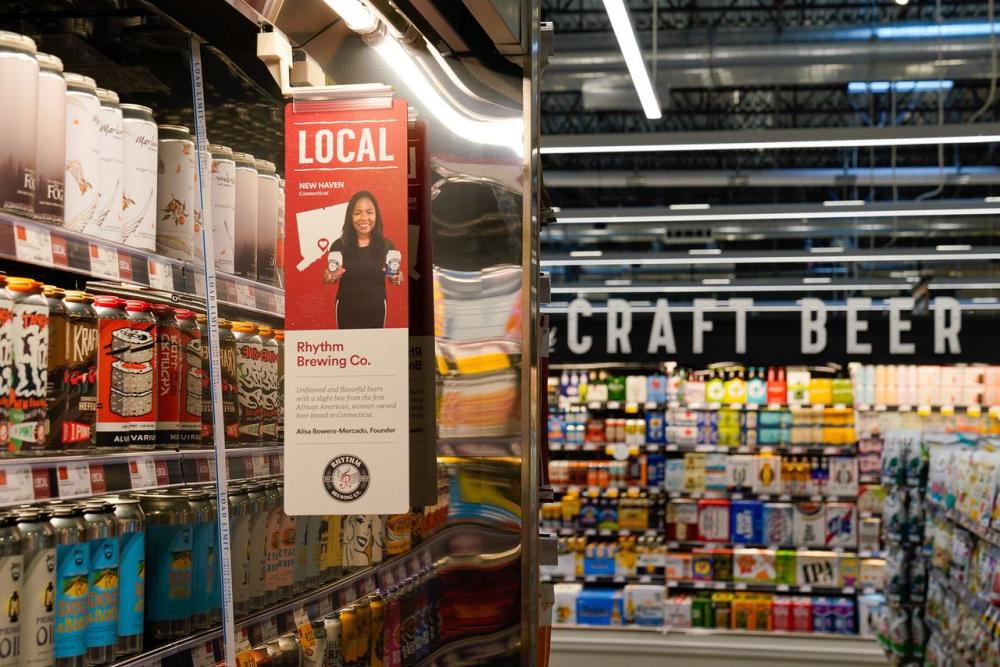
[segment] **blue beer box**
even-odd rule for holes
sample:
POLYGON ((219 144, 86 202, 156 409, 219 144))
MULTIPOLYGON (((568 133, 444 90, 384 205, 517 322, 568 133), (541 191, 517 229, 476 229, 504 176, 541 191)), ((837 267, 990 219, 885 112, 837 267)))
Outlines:
POLYGON ((755 545, 764 543, 763 516, 764 512, 763 503, 757 500, 735 500, 731 502, 730 517, 730 529, 731 541, 736 544, 742 544, 755 545))

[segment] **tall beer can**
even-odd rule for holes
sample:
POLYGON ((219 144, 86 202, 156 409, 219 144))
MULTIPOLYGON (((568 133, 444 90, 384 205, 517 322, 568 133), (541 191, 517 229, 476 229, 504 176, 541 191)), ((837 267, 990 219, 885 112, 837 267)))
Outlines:
POLYGON ((231 487, 228 496, 231 527, 231 554, 228 565, 231 569, 234 604, 234 610, 237 617, 244 616, 250 612, 250 529, 249 518, 250 504, 246 489, 241 487, 231 487))
POLYGON ((64 217, 64 205, 66 88, 62 61, 54 55, 39 53, 35 55, 39 63, 38 102, 36 136, 36 155, 34 205, 34 219, 62 225, 64 217))
MULTIPOLYGON (((65 387, 65 402, 61 407, 53 409, 50 405, 49 415, 52 435, 59 438, 59 446, 66 450, 91 448, 94 441, 94 427, 97 405, 97 363, 98 343, 97 316, 93 306, 93 298, 85 292, 72 290, 66 292, 63 300, 68 320, 66 371, 55 381, 65 387)), ((50 340, 50 364, 52 354, 50 340)))
MULTIPOLYGON (((0 449, 1 455, 8 455, 9 449, 9 430, 8 426, 12 401, 14 366, 13 358, 14 352, 14 340, 13 300, 5 289, 0 289, 0 449)), ((0 286, 6 287, 6 276, 0 276, 0 286)))
POLYGON ((239 366, 237 342, 232 329, 233 323, 220 318, 218 325, 219 329, 219 338, 222 403, 225 441, 227 446, 237 444, 240 440, 239 366))
POLYGON ((252 611, 263 609, 266 603, 265 575, 267 552, 266 534, 267 520, 267 496, 262 485, 255 483, 250 483, 247 490, 249 522, 249 548, 250 570, 249 578, 250 592, 250 607, 252 611))
POLYGON ((234 248, 235 238, 234 233, 236 209, 236 165, 232 148, 213 144, 208 147, 211 154, 211 186, 212 216, 210 221, 214 244, 216 270, 231 274, 234 272, 234 248))
POLYGON ((202 237, 203 229, 211 234, 211 229, 206 227, 212 211, 212 205, 211 196, 212 192, 211 173, 211 167, 212 159, 209 151, 202 149, 198 153, 195 165, 194 178, 193 207, 193 259, 196 264, 202 264, 204 260, 204 247, 202 237))
POLYGON ((78 74, 68 72, 63 75, 67 86, 65 128, 64 191, 64 226, 69 230, 81 233, 91 225, 97 212, 98 198, 99 173, 101 168, 99 119, 100 103, 96 95, 96 84, 92 78, 78 74))
POLYGON ((94 666, 107 664, 114 661, 116 653, 119 603, 120 563, 120 546, 113 504, 103 501, 87 502, 83 517, 87 527, 87 537, 90 553, 90 567, 88 579, 89 600, 86 635, 87 647, 85 664, 94 666))
POLYGON ((114 511, 120 543, 120 585, 116 655, 122 657, 140 653, 143 649, 143 633, 145 614, 145 518, 138 498, 124 497, 116 497, 109 500, 114 506, 114 511))
POLYGON ((9 435, 8 450, 15 453, 29 453, 44 447, 48 429, 46 415, 47 357, 49 341, 48 321, 49 305, 42 293, 42 284, 29 278, 8 277, 6 281, 7 296, 13 303, 12 311, 13 317, 12 338, 14 342, 11 402, 9 417, 9 435))
POLYGON ((194 535, 193 517, 187 497, 177 493, 138 494, 146 522, 148 588, 146 614, 148 631, 152 640, 160 640, 183 637, 191 633, 192 578, 194 535))
POLYGON ((35 42, 26 36, 12 32, 0 31, 0 88, 9 95, 5 102, 3 120, 0 124, 0 208, 22 214, 32 214, 34 205, 37 105, 39 64, 35 56, 37 50, 35 42))
POLYGON ((257 248, 258 186, 258 175, 253 155, 236 152, 234 156, 236 167, 236 193, 234 239, 235 254, 234 258, 236 275, 253 280, 257 280, 257 248))
POLYGON ((273 330, 267 327, 262 327, 259 332, 262 343, 262 352, 260 361, 262 390, 261 395, 262 429, 262 441, 269 443, 278 443, 278 422, 279 418, 278 403, 278 358, 279 348, 273 330))
POLYGON ((20 664, 24 667, 47 667, 53 664, 53 638, 54 626, 56 553, 53 528, 50 523, 51 513, 44 508, 29 507, 18 511, 16 515, 23 556, 23 592, 21 598, 20 633, 20 664))
POLYGON ((263 351, 263 346, 255 324, 248 322, 234 322, 232 326, 233 335, 236 341, 238 382, 239 428, 239 444, 255 444, 261 441, 263 430, 261 399, 263 391, 261 355, 263 351))
POLYGON ((83 517, 83 508, 73 504, 53 505, 51 522, 56 548, 54 655, 56 667, 84 667, 87 645, 86 633, 89 607, 89 590, 90 550, 87 538, 87 526, 83 517))
POLYGON ((7 613, 0 614, 0 666, 13 667, 20 665, 21 603, 24 593, 22 586, 23 560, 22 538, 18 530, 16 517, 12 514, 0 515, 0 601, 7 613))
POLYGON ((178 260, 191 262, 194 256, 193 247, 194 243, 195 149, 188 127, 161 124, 158 128, 158 160, 156 249, 158 253, 178 260))
POLYGON ((257 279, 268 284, 276 284, 275 261, 278 230, 279 182, 274 163, 264 160, 255 160, 258 176, 257 238, 256 242, 257 252, 257 279))
POLYGON ((99 116, 99 136, 100 170, 98 177, 98 199, 96 213, 85 233, 118 243, 122 242, 122 182, 124 174, 124 124, 117 93, 99 87, 96 92, 100 103, 99 116))
POLYGON ((188 489, 183 492, 187 497, 192 514, 193 525, 192 574, 192 605, 191 614, 193 630, 204 630, 211 627, 216 585, 215 570, 215 534, 217 530, 216 516, 211 503, 212 494, 208 490, 196 489, 188 489))
MULTIPOLYGON (((66 295, 63 289, 52 285, 42 285, 42 293, 49 307, 48 328, 48 342, 46 394, 47 399, 46 412, 54 417, 61 414, 65 408, 68 386, 64 380, 67 372, 69 349, 69 319, 64 300, 66 295)), ((42 448, 57 451, 61 449, 61 434, 53 418, 42 448)))
POLYGON ((157 181, 158 145, 157 128, 151 108, 135 104, 121 104, 124 136, 122 201, 122 243, 133 248, 150 251, 156 250, 157 210, 157 181))
POLYGON ((174 449, 178 447, 180 441, 179 424, 181 393, 180 389, 181 357, 181 334, 174 309, 164 304, 151 304, 151 310, 156 319, 156 349, 157 365, 154 385, 156 396, 156 439, 158 447, 174 449))

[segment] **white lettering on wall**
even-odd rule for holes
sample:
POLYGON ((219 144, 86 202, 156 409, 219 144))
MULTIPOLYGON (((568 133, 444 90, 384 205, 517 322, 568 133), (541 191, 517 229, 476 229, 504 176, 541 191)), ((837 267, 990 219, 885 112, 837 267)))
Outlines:
POLYGON ((890 354, 910 355, 915 353, 915 343, 904 343, 901 336, 902 332, 910 331, 912 327, 912 321, 902 318, 903 310, 912 311, 915 300, 911 297, 898 297, 888 299, 890 336, 889 349, 890 354))
POLYGON ((736 336, 735 353, 742 354, 746 353, 746 341, 747 333, 746 320, 747 312, 753 307, 753 299, 748 299, 738 298, 729 300, 729 306, 735 311, 736 323, 735 332, 736 336))
POLYGON ((715 299, 693 299, 694 312, 693 316, 692 351, 695 355, 703 353, 703 341, 705 333, 713 331, 714 326, 713 322, 705 319, 705 314, 709 309, 713 309, 716 305, 715 299))
POLYGON ((607 299, 607 318, 606 349, 609 354, 619 353, 631 354, 631 347, 629 337, 631 330, 631 309, 627 301, 620 299, 607 299), (619 322, 619 315, 622 320, 619 322))
POLYGON ((827 343, 827 332, 826 328, 827 312, 825 305, 821 300, 814 298, 803 298, 800 303, 801 307, 800 349, 802 354, 817 354, 823 352, 827 343))
POLYGON ((570 351, 576 354, 585 354, 590 350, 592 343, 592 336, 579 337, 579 326, 578 319, 580 315, 590 317, 593 311, 590 302, 582 298, 576 298, 569 304, 567 330, 568 328, 567 343, 570 351))
POLYGON ((848 298, 846 306, 846 339, 846 350, 848 354, 855 354, 864 355, 871 354, 872 348, 871 343, 860 343, 857 335, 868 330, 868 321, 859 318, 859 310, 871 306, 871 298, 848 298))
POLYGON ((962 353, 959 341, 959 335, 962 325, 962 315, 960 303, 954 297, 935 297, 934 302, 934 353, 939 354, 949 353, 954 354, 962 353))
POLYGON ((647 350, 648 354, 655 354, 659 352, 659 348, 662 346, 668 354, 676 354, 676 346, 672 324, 668 306, 668 301, 665 299, 657 299, 652 327, 648 343, 647 350))

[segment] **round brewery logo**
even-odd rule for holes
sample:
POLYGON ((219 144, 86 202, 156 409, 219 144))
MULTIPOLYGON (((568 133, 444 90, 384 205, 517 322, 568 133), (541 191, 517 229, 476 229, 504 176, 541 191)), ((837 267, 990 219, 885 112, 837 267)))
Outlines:
POLYGON ((323 477, 325 489, 334 498, 343 502, 349 502, 359 499, 367 490, 370 483, 370 473, 365 463, 359 458, 348 455, 343 455, 335 458, 328 463, 324 471, 323 477))

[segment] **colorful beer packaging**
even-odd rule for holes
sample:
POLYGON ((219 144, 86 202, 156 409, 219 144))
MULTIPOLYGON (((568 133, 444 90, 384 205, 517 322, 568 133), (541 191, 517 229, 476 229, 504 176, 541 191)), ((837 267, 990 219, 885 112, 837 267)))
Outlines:
POLYGON ((186 309, 178 309, 175 314, 179 333, 179 361, 178 430, 179 444, 184 447, 196 447, 200 445, 202 438, 203 343, 201 337, 201 332, 194 313, 186 309))
POLYGON ((255 324, 248 322, 233 322, 232 329, 235 340, 238 384, 239 428, 239 440, 240 444, 260 443, 263 432, 263 424, 261 402, 263 390, 261 358, 263 354, 263 346, 255 324))
POLYGON ((8 418, 9 432, 8 451, 16 453, 42 449, 45 445, 48 429, 46 416, 47 361, 49 338, 49 305, 42 293, 42 284, 29 278, 8 277, 6 281, 6 293, 12 304, 13 325, 11 331, 13 346, 13 367, 10 409, 8 418))
POLYGON ((155 380, 157 409, 156 414, 156 439, 158 447, 175 448, 179 445, 179 432, 181 349, 180 331, 173 308, 163 304, 152 304, 151 309, 157 320, 156 331, 157 371, 155 380))
POLYGON ((220 318, 218 325, 219 335, 221 385, 225 441, 227 446, 240 442, 240 436, 239 369, 239 355, 236 338, 233 332, 233 323, 220 318))
MULTIPOLYGON (((62 397, 63 402, 49 405, 51 427, 49 448, 72 449, 82 449, 92 446, 94 439, 94 426, 97 409, 97 365, 98 339, 97 316, 93 306, 94 299, 85 292, 70 290, 65 292, 63 301, 68 322, 65 346, 65 361, 55 366, 63 370, 53 379, 50 372, 50 381, 56 384, 56 393, 62 397)), ((58 355, 50 336, 49 363, 53 367, 53 354, 58 355)))
POLYGON ((261 327, 259 333, 262 343, 260 362, 261 400, 261 421, 262 441, 272 443, 277 441, 278 421, 279 417, 278 404, 279 399, 278 376, 278 346, 274 330, 267 327, 261 327))
POLYGON ((94 304, 98 319, 99 346, 97 387, 98 391, 97 447, 154 446, 157 440, 156 435, 157 417, 154 379, 156 375, 156 322, 148 303, 136 300, 126 302, 115 296, 97 296, 94 304))

